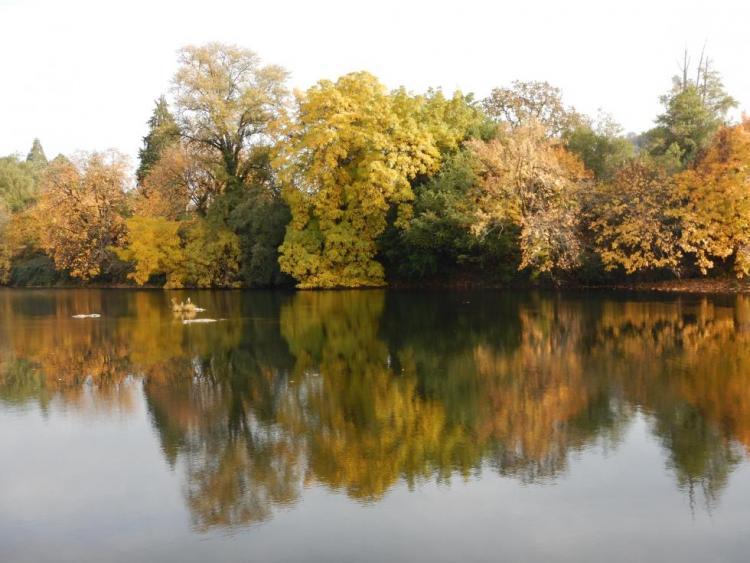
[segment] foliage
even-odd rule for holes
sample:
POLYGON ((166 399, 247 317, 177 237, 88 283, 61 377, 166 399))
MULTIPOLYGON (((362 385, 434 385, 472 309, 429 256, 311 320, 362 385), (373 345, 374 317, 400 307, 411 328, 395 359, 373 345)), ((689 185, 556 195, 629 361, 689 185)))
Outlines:
POLYGON ((648 150, 651 154, 662 159, 665 167, 673 169, 686 166, 698 157, 701 151, 707 147, 716 132, 725 121, 727 112, 737 105, 736 101, 726 93, 718 73, 709 65, 710 61, 702 55, 695 82, 688 79, 689 61, 686 52, 682 75, 674 77, 672 90, 659 99, 666 110, 656 118, 657 126, 646 134, 648 150))
POLYGON ((734 269, 738 277, 750 276, 750 121, 745 120, 741 125, 722 128, 716 135, 711 145, 694 166, 675 177, 676 192, 682 204, 675 209, 681 221, 680 246, 685 252, 694 256, 696 265, 704 275, 715 266, 716 260, 734 257, 734 269))
POLYGON ((595 125, 582 124, 576 127, 565 135, 565 142, 568 150, 579 156, 587 169, 591 171, 597 180, 608 180, 635 155, 635 147, 630 140, 622 136, 622 128, 608 116, 600 116, 599 122, 595 125))
POLYGON ((37 137, 33 141, 31 149, 27 155, 26 160, 30 165, 37 169, 43 169, 48 163, 48 161, 40 141, 37 137))
POLYGON ((538 123, 506 131, 497 138, 487 142, 472 141, 470 146, 484 168, 477 192, 477 209, 473 230, 479 236, 485 236, 493 231, 515 225, 520 228, 521 269, 528 268, 536 275, 543 273, 555 274, 573 269, 579 264, 581 244, 578 235, 580 212, 579 190, 589 177, 581 161, 557 142, 548 138, 544 127, 538 123))
POLYGON ((297 97, 298 121, 290 127, 288 142, 281 146, 276 162, 284 184, 284 196, 292 212, 292 219, 281 247, 280 267, 296 279, 299 287, 374 286, 383 284, 384 274, 381 264, 375 261, 377 237, 385 230, 388 210, 392 205, 398 209, 398 223, 403 224, 409 216, 413 195, 409 181, 417 175, 435 172, 439 162, 439 152, 433 137, 419 118, 425 99, 411 97, 401 90, 389 95, 375 77, 365 72, 344 75, 336 83, 322 81, 297 97))
POLYGON ((94 278, 106 271, 112 260, 111 247, 118 242, 125 232, 124 215, 126 208, 126 158, 114 151, 106 154, 96 153, 82 156, 77 166, 68 162, 52 162, 42 178, 42 195, 34 211, 37 221, 47 227, 40 230, 40 246, 54 261, 57 269, 68 271, 71 276, 84 280, 94 278))
POLYGON ((178 125, 184 140, 197 146, 200 152, 209 154, 222 174, 220 180, 225 183, 242 183, 251 176, 253 163, 252 154, 254 147, 268 143, 273 124, 283 112, 287 91, 284 84, 287 77, 286 71, 276 65, 262 66, 259 57, 251 51, 234 46, 217 43, 210 43, 200 47, 190 46, 179 50, 179 68, 173 80, 178 125))
POLYGON ((164 149, 158 161, 151 166, 148 174, 138 188, 137 213, 152 216, 163 216, 173 220, 180 219, 192 210, 205 217, 211 204, 222 191, 223 186, 216 176, 209 160, 210 157, 198 146, 177 142, 164 149))
POLYGON ((179 139, 180 131, 167 103, 166 98, 162 95, 155 103, 154 110, 148 122, 149 132, 143 139, 143 145, 138 154, 139 158, 139 166, 136 172, 136 178, 138 185, 142 184, 152 168, 160 159, 165 149, 172 145, 179 139))
POLYGON ((415 186, 414 215, 407 228, 388 230, 380 243, 387 265, 393 277, 418 278, 457 275, 462 272, 482 275, 486 277, 497 274, 507 278, 517 266, 516 248, 518 231, 512 227, 502 230, 497 230, 483 237, 477 237, 471 229, 475 221, 474 198, 475 187, 479 181, 479 164, 471 151, 463 149, 446 157, 439 172, 429 180, 415 186))
POLYGON ((484 100, 484 106, 487 113, 491 118, 512 128, 527 126, 533 123, 541 125, 547 136, 560 136, 578 126, 582 123, 583 117, 572 108, 564 105, 560 89, 552 86, 546 82, 533 81, 529 82, 514 81, 510 87, 498 88, 493 89, 489 97, 484 100))
POLYGON ((139 285, 146 284, 153 276, 165 276, 166 288, 193 287, 235 287, 239 268, 239 242, 233 233, 225 229, 212 227, 204 220, 198 219, 184 222, 174 221, 159 217, 143 217, 137 216, 127 220, 127 236, 121 247, 114 250, 121 259, 133 265, 133 271, 127 276, 139 285))
POLYGON ((21 161, 15 156, 0 157, 0 200, 9 212, 17 212, 22 210, 34 201, 38 194, 38 170, 35 166, 28 162, 21 161))
POLYGON ((32 210, 10 214, 0 206, 0 284, 36 285, 34 281, 35 276, 21 275, 19 280, 19 272, 15 272, 21 265, 24 260, 37 258, 40 252, 39 245, 40 231, 39 224, 32 210))
POLYGON ((181 250, 178 232, 180 226, 179 222, 160 217, 137 216, 127 219, 127 236, 122 247, 117 247, 115 251, 120 259, 134 265, 133 271, 127 276, 140 286, 147 283, 152 276, 164 274, 167 278, 165 283, 169 287, 179 283, 169 277, 174 275, 181 250))
POLYGON ((291 284, 291 278, 281 271, 279 263, 279 249, 284 239, 285 229, 291 218, 289 207, 279 195, 261 186, 248 187, 243 193, 240 202, 233 206, 227 221, 228 225, 238 237, 241 251, 241 266, 240 275, 243 285, 251 287, 265 287, 291 284))
POLYGON ((671 204, 676 204, 673 181, 658 167, 645 161, 634 160, 616 174, 612 181, 599 186, 595 198, 594 216, 590 227, 595 234, 596 246, 605 267, 610 270, 620 266, 628 273, 650 269, 667 268, 678 270, 682 256, 679 246, 679 222, 672 212, 671 204))

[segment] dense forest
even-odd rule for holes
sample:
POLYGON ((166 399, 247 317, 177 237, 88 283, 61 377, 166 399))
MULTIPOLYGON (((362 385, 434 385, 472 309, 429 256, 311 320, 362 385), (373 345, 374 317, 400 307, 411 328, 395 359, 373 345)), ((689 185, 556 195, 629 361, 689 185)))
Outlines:
POLYGON ((686 53, 680 73, 660 100, 664 109, 649 132, 627 135, 606 113, 590 118, 564 103, 560 90, 545 82, 516 82, 493 90, 483 101, 461 93, 389 91, 373 75, 362 71, 319 82, 306 91, 289 91, 284 68, 263 64, 254 52, 234 46, 215 43, 181 49, 170 93, 157 99, 133 176, 127 157, 112 150, 47 159, 38 139, 25 158, 15 155, 0 158, 0 285, 130 284, 171 287, 264 287, 296 284, 300 288, 365 287, 393 284, 497 285, 526 284, 587 285, 635 280, 750 275, 750 120, 729 121, 729 111, 737 106, 708 57, 702 55, 694 66, 686 53))

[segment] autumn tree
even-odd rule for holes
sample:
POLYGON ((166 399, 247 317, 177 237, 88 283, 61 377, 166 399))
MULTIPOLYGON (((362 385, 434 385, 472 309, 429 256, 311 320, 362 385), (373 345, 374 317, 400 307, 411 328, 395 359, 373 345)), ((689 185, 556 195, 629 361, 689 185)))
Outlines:
POLYGON ((477 190, 477 208, 473 229, 479 236, 486 236, 493 231, 517 224, 520 229, 521 269, 529 268, 533 274, 549 273, 553 275, 574 269, 579 264, 581 244, 578 235, 580 213, 579 190, 589 176, 579 158, 566 150, 558 141, 549 139, 544 125, 533 124, 509 129, 489 142, 472 141, 470 145, 483 168, 477 190))
POLYGON ((515 229, 496 231, 485 237, 477 237, 472 231, 475 209, 475 187, 479 180, 479 167, 473 152, 465 146, 465 141, 472 139, 488 140, 494 136, 498 125, 487 117, 481 105, 471 97, 456 93, 449 99, 439 91, 426 94, 425 116, 422 120, 436 139, 441 153, 441 168, 431 177, 422 176, 411 182, 414 194, 413 215, 405 228, 389 227, 379 240, 379 255, 383 260, 388 276, 395 278, 446 278, 460 273, 476 274, 480 269, 483 276, 506 276, 516 270, 517 262, 514 250, 517 240, 515 229), (443 142, 442 138, 450 139, 451 143, 443 142))
POLYGON ((180 132, 176 122, 168 106, 165 96, 162 95, 156 102, 152 115, 148 122, 149 131, 143 139, 143 145, 138 154, 139 158, 139 166, 136 172, 137 183, 141 185, 151 169, 160 159, 164 151, 178 140, 180 132))
POLYGON ((144 285, 154 277, 163 277, 163 285, 168 288, 190 287, 211 288, 237 287, 238 283, 240 246, 237 236, 228 229, 211 224, 204 219, 198 218, 182 221, 175 221, 160 217, 135 216, 127 220, 127 233, 115 251, 120 259, 132 264, 133 268, 128 277, 139 285, 144 285))
POLYGON ((322 81, 297 98, 298 120, 290 129, 287 142, 280 145, 276 163, 285 185, 284 196, 292 211, 292 220, 281 248, 281 268, 298 280, 299 287, 370 286, 383 284, 384 274, 382 266, 375 259, 377 238, 384 230, 389 207, 397 208, 401 223, 406 220, 413 195, 409 181, 417 175, 433 172, 439 163, 439 152, 434 138, 418 118, 423 101, 400 91, 390 95, 374 76, 363 72, 345 75, 336 82, 322 81))
POLYGON ((211 164, 211 157, 202 147, 178 141, 163 149, 159 159, 150 167, 149 172, 139 186, 135 205, 137 213, 148 216, 160 216, 173 220, 185 217, 189 213, 194 212, 202 216, 206 216, 210 204, 222 191, 222 182, 217 178, 215 169, 211 164))
POLYGON ((126 211, 127 162, 124 156, 114 152, 83 155, 76 164, 68 162, 51 163, 42 180, 42 195, 34 212, 43 226, 40 233, 41 248, 54 260, 57 269, 68 271, 71 276, 85 280, 97 277, 107 269, 112 257, 111 247, 118 242, 125 232, 124 215, 126 211))
POLYGON ((484 101, 485 110, 490 117, 499 122, 507 124, 512 129, 536 123, 542 126, 547 136, 559 136, 580 124, 583 120, 582 116, 576 112, 574 108, 567 106, 562 102, 562 91, 546 82, 534 81, 528 82, 514 81, 510 87, 495 88, 484 101))
POLYGON ((673 213, 673 206, 679 205, 674 193, 674 184, 664 171, 652 163, 635 159, 618 172, 610 182, 600 185, 594 195, 591 212, 595 215, 589 226, 595 235, 596 248, 606 269, 611 270, 621 266, 628 274, 638 271, 665 268, 678 271, 683 253, 678 245, 680 229, 679 221, 673 213))
POLYGON ((675 211, 681 220, 680 248, 694 257, 696 266, 705 275, 718 261, 732 257, 734 270, 738 277, 750 276, 750 121, 746 119, 740 125, 722 128, 716 135, 712 143, 694 166, 675 177, 676 193, 682 203, 675 211))
POLYGON ((183 139, 212 155, 216 165, 222 172, 221 180, 226 184, 242 184, 252 174, 254 162, 252 154, 256 146, 269 144, 272 123, 276 121, 282 112, 287 92, 285 85, 287 72, 280 67, 271 65, 264 66, 254 52, 234 46, 217 43, 210 43, 203 46, 188 46, 179 51, 179 68, 173 79, 173 90, 178 123, 183 139))

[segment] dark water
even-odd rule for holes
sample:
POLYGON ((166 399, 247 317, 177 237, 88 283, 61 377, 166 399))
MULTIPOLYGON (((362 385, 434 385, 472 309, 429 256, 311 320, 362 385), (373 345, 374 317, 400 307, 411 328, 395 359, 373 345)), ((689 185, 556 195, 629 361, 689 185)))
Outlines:
POLYGON ((1 291, 0 296, 0 559, 3 563, 143 561, 205 562, 496 561, 748 561, 750 555, 750 297, 666 297, 612 294, 310 292, 190 292, 216 324, 184 324, 169 309, 169 293, 139 291, 1 291), (100 319, 72 319, 78 313, 102 313, 100 319))

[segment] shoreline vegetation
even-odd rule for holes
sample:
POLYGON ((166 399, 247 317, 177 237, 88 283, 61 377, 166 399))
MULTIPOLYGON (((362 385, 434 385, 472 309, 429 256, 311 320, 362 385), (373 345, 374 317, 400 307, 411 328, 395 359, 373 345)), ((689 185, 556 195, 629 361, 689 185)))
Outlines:
MULTIPOLYGON (((434 282, 404 283, 394 283, 383 286, 361 286, 355 289, 364 291, 373 290, 385 290, 399 292, 422 291, 507 291, 530 290, 555 291, 593 291, 658 293, 731 295, 736 294, 750 294, 750 280, 742 280, 732 277, 722 278, 701 278, 621 282, 617 283, 592 285, 565 285, 491 284, 479 282, 454 281, 442 283, 434 282)), ((271 289, 291 291, 339 291, 354 289, 345 287, 311 288, 296 289, 291 285, 272 287, 232 287, 219 288, 197 287, 168 288, 153 284, 135 285, 131 283, 98 284, 94 282, 80 283, 76 284, 40 285, 15 286, 0 285, 0 290, 63 290, 94 289, 103 290, 196 291, 213 290, 250 291, 255 290, 262 291, 271 289)))
POLYGON ((750 293, 750 119, 730 120, 736 101, 726 92, 712 60, 703 52, 693 62, 687 51, 650 131, 626 134, 609 115, 585 116, 566 104, 560 90, 545 82, 516 82, 495 89, 482 101, 460 92, 388 90, 371 73, 355 72, 292 93, 287 86, 288 73, 281 67, 263 64, 254 52, 233 45, 211 44, 181 48, 170 93, 157 98, 134 174, 126 157, 113 150, 47 158, 38 139, 25 158, 15 155, 0 158, 0 287, 288 288, 315 289, 389 287, 395 289, 545 288, 612 289, 714 293, 750 293))

